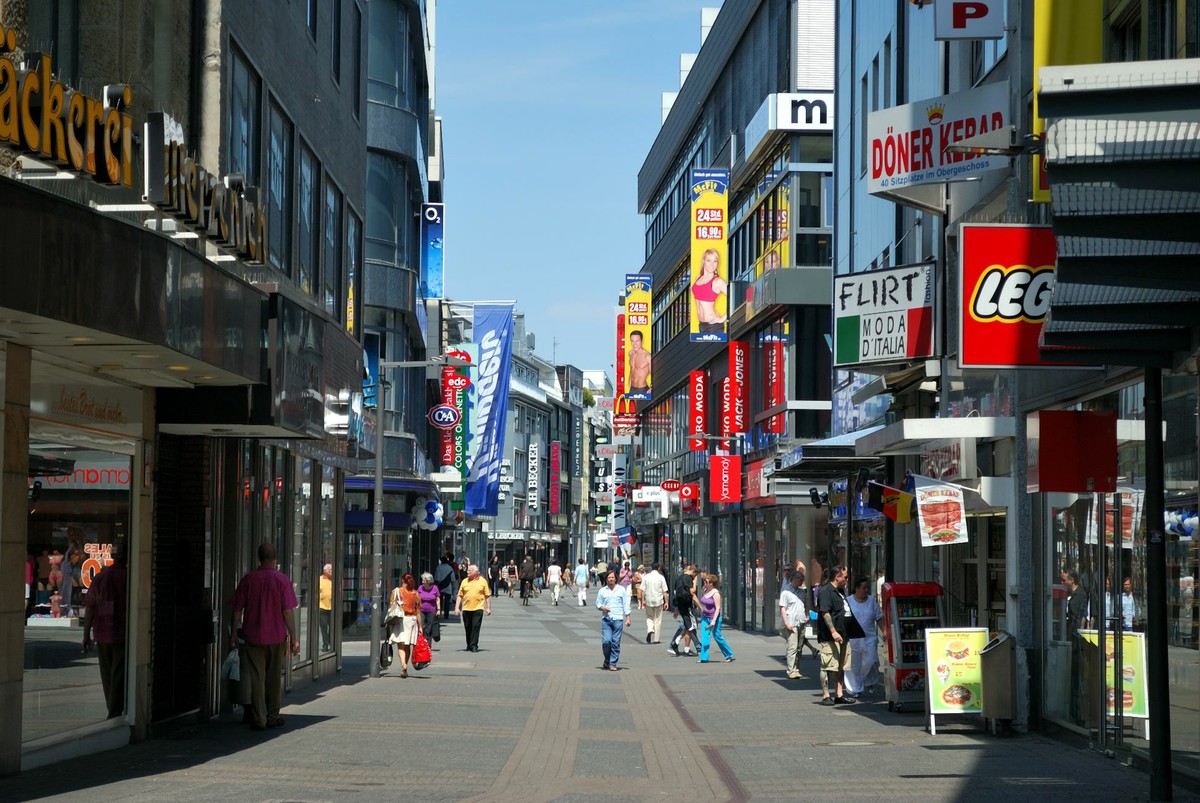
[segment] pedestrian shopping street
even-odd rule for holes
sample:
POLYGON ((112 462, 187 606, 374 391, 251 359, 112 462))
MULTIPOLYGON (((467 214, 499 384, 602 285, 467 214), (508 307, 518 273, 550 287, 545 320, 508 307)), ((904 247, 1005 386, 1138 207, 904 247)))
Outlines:
MULTIPOLYGON (((348 643, 342 674, 284 696, 284 727, 256 734, 238 722, 241 712, 162 734, 150 741, 0 780, 0 798, 11 800, 305 801, 454 800, 504 801, 795 800, 861 799, 883 796, 895 801, 1147 799, 1150 781, 1145 773, 1094 752, 1037 734, 1004 738, 985 735, 978 719, 939 719, 936 738, 924 732, 921 712, 890 713, 879 697, 850 706, 822 708, 814 658, 802 658, 803 680, 787 681, 782 664, 783 640, 727 631, 737 662, 698 665, 694 657, 673 657, 664 644, 646 645, 644 617, 638 610, 623 642, 619 672, 602 672, 594 587, 583 609, 569 592, 556 608, 545 591, 526 608, 502 593, 483 624, 479 653, 466 653, 460 625, 449 622, 430 667, 401 680, 397 662, 378 680, 367 679, 367 643, 348 643)), ((1194 801, 1200 797, 1177 786, 1175 800, 1194 801)))

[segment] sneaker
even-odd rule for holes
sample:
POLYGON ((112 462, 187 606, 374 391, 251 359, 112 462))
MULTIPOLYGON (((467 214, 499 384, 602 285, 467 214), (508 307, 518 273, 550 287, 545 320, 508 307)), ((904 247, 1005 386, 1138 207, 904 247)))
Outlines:
POLYGON ((674 642, 673 642, 668 645, 668 652, 676 656, 680 654, 676 645, 674 642))
POLYGON ((724 662, 729 663, 730 663, 735 661, 735 657, 731 656, 724 659, 724 662))
POLYGON ((857 699, 855 698, 843 696, 844 697, 839 697, 834 700, 834 703, 840 705, 853 704, 857 702, 857 699))
POLYGON ((652 637, 653 634, 648 632, 646 636, 646 643, 650 645, 652 637))
POLYGON ((268 728, 274 728, 283 727, 285 723, 284 718, 280 717, 268 717, 266 724, 268 728))
POLYGON ((798 672, 790 672, 786 674, 788 679, 802 679, 803 675, 798 672))
POLYGON ((689 656, 697 654, 691 648, 687 648, 686 650, 685 648, 684 654, 689 656))
POLYGON ((834 698, 830 697, 824 697, 819 704, 823 706, 832 706, 836 704, 834 698))

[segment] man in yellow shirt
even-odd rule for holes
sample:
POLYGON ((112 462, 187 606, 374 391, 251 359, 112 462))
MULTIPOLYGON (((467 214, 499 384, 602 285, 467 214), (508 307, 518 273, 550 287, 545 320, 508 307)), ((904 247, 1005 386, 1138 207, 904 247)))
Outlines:
POLYGON ((332 564, 324 564, 323 572, 319 579, 319 616, 321 651, 326 652, 332 649, 332 617, 333 599, 332 564))
POLYGON ((467 647, 467 651, 479 652, 478 641, 483 615, 491 616, 490 589, 486 579, 480 576, 477 564, 469 564, 468 575, 460 584, 454 613, 460 616, 465 628, 467 647))

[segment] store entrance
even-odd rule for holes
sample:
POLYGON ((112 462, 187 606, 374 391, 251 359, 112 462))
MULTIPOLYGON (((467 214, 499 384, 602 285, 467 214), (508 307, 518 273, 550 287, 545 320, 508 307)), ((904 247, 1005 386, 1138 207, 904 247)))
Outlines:
POLYGON ((949 621, 952 626, 987 627, 990 632, 1008 629, 1005 595, 1007 585, 1006 560, 1007 517, 1003 515, 977 515, 968 517, 969 538, 967 543, 946 548, 949 554, 949 570, 946 576, 951 590, 949 604, 950 616, 949 621))

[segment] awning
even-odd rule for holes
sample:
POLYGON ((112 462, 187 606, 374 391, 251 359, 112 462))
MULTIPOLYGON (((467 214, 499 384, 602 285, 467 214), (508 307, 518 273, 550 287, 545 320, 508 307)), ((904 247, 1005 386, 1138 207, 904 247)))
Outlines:
POLYGON ((904 419, 880 429, 857 441, 855 447, 859 455, 878 457, 890 455, 920 454, 933 441, 964 438, 981 439, 995 439, 1016 436, 1016 419, 1010 416, 1004 417, 919 418, 904 419))
POLYGON ((781 454, 777 468, 772 476, 776 479, 788 479, 816 483, 827 483, 833 480, 846 477, 862 468, 874 469, 880 466, 879 458, 871 456, 863 457, 854 450, 858 441, 882 429, 883 424, 861 430, 797 446, 781 454))
POLYGON ((1200 226, 1195 225, 1200 208, 1200 59, 1046 67, 1040 69, 1039 110, 1047 120, 1045 158, 1058 251, 1051 308, 1042 331, 1041 350, 1046 358, 1074 362, 1172 368, 1190 357, 1200 315, 1200 279, 1194 270, 1200 255, 1200 226))

